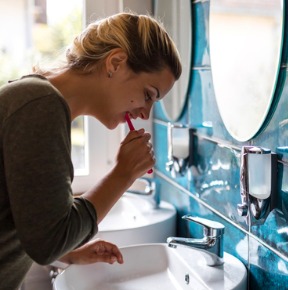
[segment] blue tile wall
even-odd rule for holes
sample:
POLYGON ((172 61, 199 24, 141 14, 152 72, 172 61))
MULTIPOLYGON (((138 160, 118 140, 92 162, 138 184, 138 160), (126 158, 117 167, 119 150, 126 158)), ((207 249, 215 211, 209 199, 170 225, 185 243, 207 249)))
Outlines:
POLYGON ((154 109, 153 129, 154 133, 154 148, 157 159, 157 163, 155 167, 155 176, 160 186, 161 198, 175 205, 177 209, 177 235, 187 237, 201 237, 202 229, 198 226, 184 221, 181 217, 187 213, 219 221, 225 225, 224 249, 241 260, 248 269, 248 289, 254 290, 261 289, 288 289, 288 122, 288 89, 287 68, 288 43, 287 38, 288 21, 287 14, 287 0, 284 0, 285 16, 285 30, 283 36, 283 49, 281 66, 277 88, 269 114, 263 126, 253 139, 246 142, 239 142, 231 137, 225 127, 220 116, 215 97, 210 64, 209 47, 209 13, 210 1, 195 1, 191 1, 193 20, 193 50, 190 83, 190 87, 185 108, 179 121, 197 129, 195 137, 198 145, 196 162, 184 177, 172 178, 165 168, 167 160, 167 127, 169 120, 161 105, 157 104, 154 109), (275 199, 275 206, 268 216, 263 225, 248 227, 245 218, 238 216, 236 205, 241 202, 240 193, 240 154, 242 145, 253 145, 269 148, 277 154, 277 189, 275 199))

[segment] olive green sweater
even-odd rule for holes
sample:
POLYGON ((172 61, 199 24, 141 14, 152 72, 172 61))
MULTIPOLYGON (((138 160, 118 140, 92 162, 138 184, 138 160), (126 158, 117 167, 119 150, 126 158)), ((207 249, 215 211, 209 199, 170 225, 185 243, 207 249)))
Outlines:
POLYGON ((89 240, 97 232, 96 213, 93 205, 83 198, 73 198, 71 184, 73 177, 73 167, 70 154, 71 149, 70 132, 71 121, 69 107, 59 92, 45 78, 35 75, 29 75, 1 87, 0 92, 0 290, 14 290, 18 288, 34 260, 39 264, 49 264, 69 251, 89 240))

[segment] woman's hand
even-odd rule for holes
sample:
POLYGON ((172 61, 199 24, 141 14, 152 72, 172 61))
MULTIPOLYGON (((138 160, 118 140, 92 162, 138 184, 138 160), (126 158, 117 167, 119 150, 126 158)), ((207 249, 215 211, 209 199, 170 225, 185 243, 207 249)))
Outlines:
POLYGON ((123 257, 118 247, 114 244, 98 239, 90 241, 82 246, 70 252, 58 260, 68 264, 89 264, 97 262, 103 262, 107 263, 112 264, 117 261, 119 264, 123 264, 123 257))
POLYGON ((142 176, 150 169, 155 165, 155 158, 154 153, 151 142, 150 143, 151 135, 144 131, 144 128, 136 131, 130 131, 126 137, 121 143, 117 156, 116 161, 116 165, 122 168, 121 172, 126 172, 126 176, 133 176, 134 180, 142 176))

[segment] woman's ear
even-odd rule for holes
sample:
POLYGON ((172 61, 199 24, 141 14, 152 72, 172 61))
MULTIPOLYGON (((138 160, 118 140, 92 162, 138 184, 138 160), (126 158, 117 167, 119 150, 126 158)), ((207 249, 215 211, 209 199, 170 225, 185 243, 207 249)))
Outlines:
POLYGON ((112 74, 118 71, 120 67, 126 64, 127 60, 127 54, 121 49, 113 49, 106 59, 106 69, 108 74, 112 74))

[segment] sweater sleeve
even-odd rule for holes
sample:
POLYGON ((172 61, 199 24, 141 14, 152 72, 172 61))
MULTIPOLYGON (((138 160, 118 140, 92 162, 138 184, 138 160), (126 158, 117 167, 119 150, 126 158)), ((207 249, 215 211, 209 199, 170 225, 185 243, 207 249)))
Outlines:
POLYGON ((3 129, 3 148, 6 180, 12 214, 18 236, 24 249, 33 260, 40 264, 49 264, 71 250, 89 240, 97 232, 96 213, 92 204, 83 198, 74 198, 72 193, 71 184, 73 177, 73 167, 70 154, 71 149, 70 134, 70 119, 66 106, 57 94, 52 94, 32 101, 26 104, 13 113, 5 122, 3 129))

